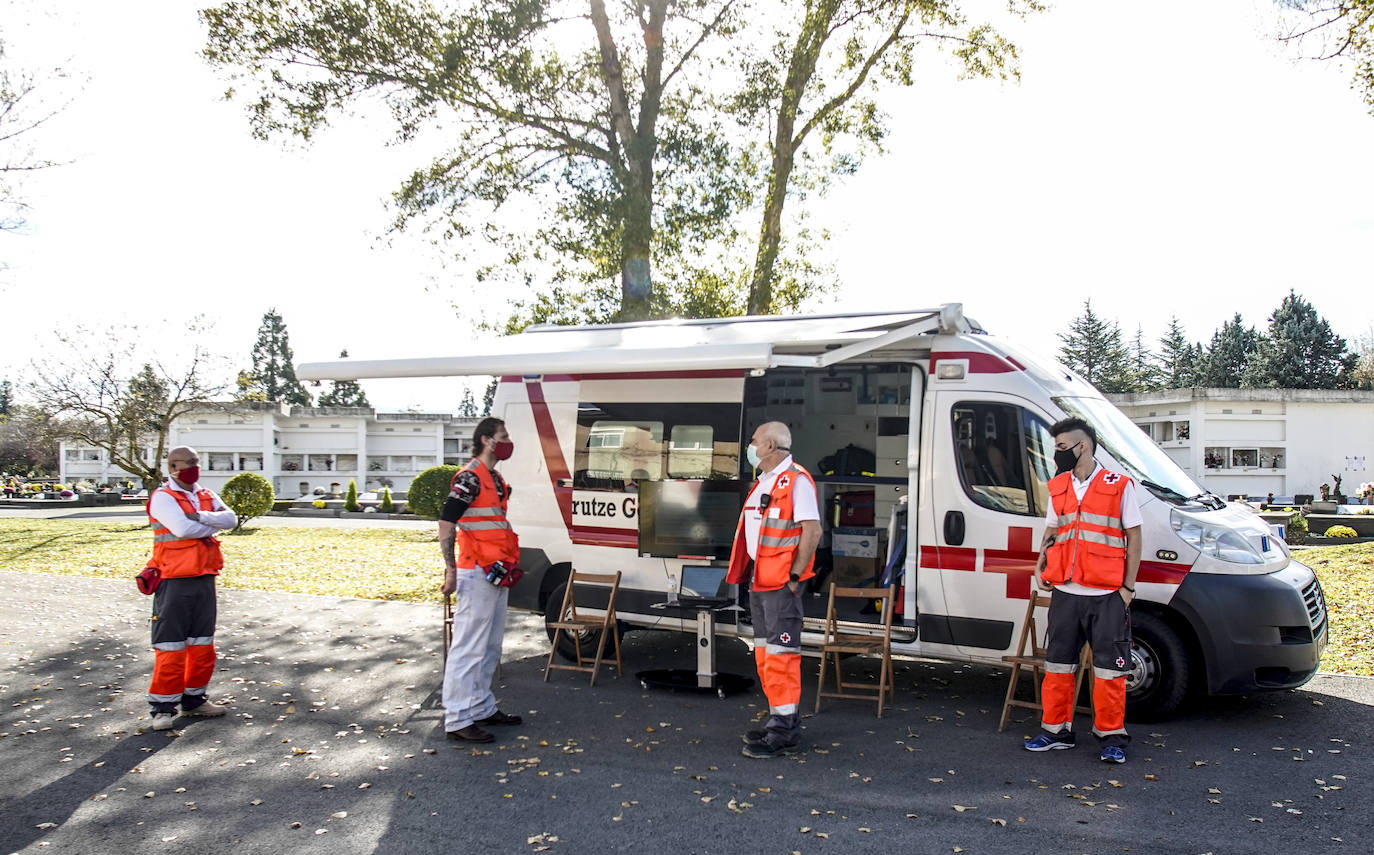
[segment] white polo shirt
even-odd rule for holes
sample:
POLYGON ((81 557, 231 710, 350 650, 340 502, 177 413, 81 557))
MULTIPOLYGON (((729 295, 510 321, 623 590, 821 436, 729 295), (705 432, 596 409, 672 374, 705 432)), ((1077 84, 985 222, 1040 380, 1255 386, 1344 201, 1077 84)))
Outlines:
MULTIPOLYGON (((1142 518, 1139 510, 1133 478, 1128 481, 1122 493, 1120 513, 1123 531, 1142 525, 1142 518)), ((1056 590, 1078 595, 1097 596, 1114 592, 1111 590, 1087 586, 1074 582, 1069 582, 1064 584, 1054 586, 1056 590)), ((1101 464, 1095 462, 1095 468, 1086 480, 1081 481, 1071 473, 1071 481, 1077 500, 1081 502, 1091 482, 1104 468, 1101 464)), ((1047 510, 1046 518, 1047 528, 1058 528, 1058 516, 1051 502, 1047 510)))
MULTIPOLYGON (((758 483, 747 499, 743 511, 743 519, 747 550, 751 559, 756 559, 761 526, 764 512, 760 507, 760 497, 771 491, 779 475, 792 465, 793 457, 789 455, 769 472, 760 475, 758 483)), ((798 479, 793 489, 793 518, 795 522, 820 521, 816 491, 810 479, 798 479)), ((776 509, 771 508, 766 512, 775 515, 776 509)))

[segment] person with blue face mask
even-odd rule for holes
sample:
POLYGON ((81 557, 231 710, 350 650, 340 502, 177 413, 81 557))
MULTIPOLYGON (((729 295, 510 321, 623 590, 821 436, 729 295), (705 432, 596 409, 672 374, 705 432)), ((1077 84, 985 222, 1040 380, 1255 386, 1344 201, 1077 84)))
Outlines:
POLYGON ((802 583, 814 575, 814 557, 821 533, 816 487, 811 475, 791 458, 791 430, 782 422, 768 422, 756 428, 745 457, 760 472, 740 516, 727 581, 733 584, 751 583, 750 598, 756 664, 760 681, 769 702, 769 716, 763 728, 745 732, 743 755, 760 760, 792 753, 800 749, 801 639, 803 612, 800 596, 802 583))

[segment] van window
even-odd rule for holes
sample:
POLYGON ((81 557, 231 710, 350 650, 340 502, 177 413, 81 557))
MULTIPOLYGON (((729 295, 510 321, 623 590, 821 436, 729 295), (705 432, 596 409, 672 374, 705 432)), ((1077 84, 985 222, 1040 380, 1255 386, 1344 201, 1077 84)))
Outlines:
POLYGON ((1044 420, 1015 405, 985 402, 960 402, 952 410, 954 444, 958 471, 965 491, 975 503, 994 510, 1027 515, 1044 514, 1048 495, 1047 484, 1053 473, 1053 441, 1044 420))
POLYGON ((573 486, 583 489, 629 490, 635 481, 672 479, 736 478, 739 469, 741 405, 737 403, 670 403, 638 402, 579 403, 573 486))
POLYGON ((675 425, 671 432, 668 453, 668 478, 710 478, 714 444, 712 427, 708 425, 675 425))

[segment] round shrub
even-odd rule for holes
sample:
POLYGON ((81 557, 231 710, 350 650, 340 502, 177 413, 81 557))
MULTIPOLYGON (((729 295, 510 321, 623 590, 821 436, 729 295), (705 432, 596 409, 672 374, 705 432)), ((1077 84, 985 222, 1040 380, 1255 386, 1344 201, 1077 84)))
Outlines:
POLYGON ((453 465, 440 465, 428 469, 419 474, 411 483, 407 491, 407 504, 410 512, 428 519, 437 519, 450 490, 452 479, 461 468, 453 465))
POLYGON ((264 514, 273 509, 275 496, 273 488, 269 480, 257 473, 245 472, 231 478, 224 486, 220 493, 223 500, 238 516, 238 524, 234 530, 242 528, 250 519, 264 514))
POLYGON ((1350 538, 1357 537, 1358 533, 1351 527, 1343 525, 1333 525, 1324 532, 1324 536, 1330 538, 1350 538))

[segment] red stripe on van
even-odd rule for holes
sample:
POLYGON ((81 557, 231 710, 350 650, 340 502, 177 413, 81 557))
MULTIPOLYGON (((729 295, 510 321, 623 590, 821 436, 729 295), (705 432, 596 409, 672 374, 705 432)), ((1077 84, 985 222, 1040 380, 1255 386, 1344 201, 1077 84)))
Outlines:
POLYGON ((975 571, 977 550, 972 548, 927 546, 921 546, 920 551, 920 566, 944 570, 975 571))
POLYGON ((638 549, 638 530, 631 530, 607 527, 585 526, 580 525, 573 527, 571 541, 577 544, 638 549))
POLYGON ((1150 561, 1141 561, 1136 581, 1177 585, 1181 583, 1191 567, 1181 564, 1150 561))
POLYGON ((567 529, 571 533, 572 529, 571 488, 559 488, 560 480, 570 480, 571 476, 559 445, 553 420, 542 390, 542 386, 537 382, 532 382, 525 385, 546 466, 559 508, 567 529))
POLYGON ((933 376, 939 360, 968 360, 969 374, 991 374, 1024 371, 1025 367, 1012 357, 1003 356, 976 351, 951 351, 932 353, 930 360, 930 371, 933 376))

